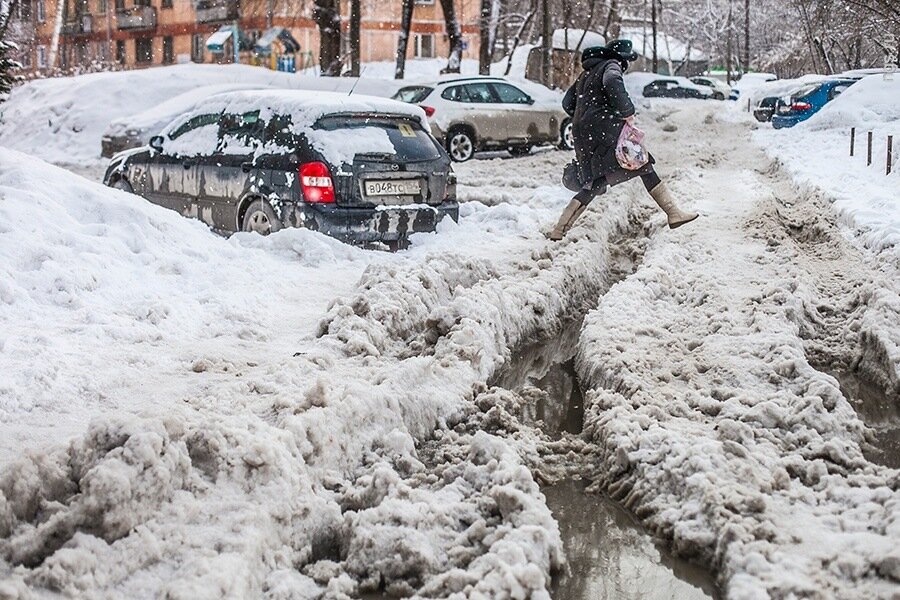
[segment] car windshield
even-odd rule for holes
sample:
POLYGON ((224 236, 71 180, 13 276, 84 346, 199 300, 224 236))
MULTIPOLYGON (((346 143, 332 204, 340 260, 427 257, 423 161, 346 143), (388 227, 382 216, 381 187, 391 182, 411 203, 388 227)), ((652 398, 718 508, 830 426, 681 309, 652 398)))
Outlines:
POLYGON ((425 86, 413 86, 400 89, 393 97, 393 99, 409 103, 418 103, 424 100, 431 92, 433 88, 425 86))
POLYGON ((384 115, 375 116, 329 115, 319 119, 314 126, 313 146, 329 149, 325 153, 327 158, 331 150, 339 147, 345 149, 339 161, 351 163, 354 154, 389 155, 394 159, 408 161, 434 160, 440 157, 441 153, 430 134, 424 129, 419 121, 413 118, 384 115))

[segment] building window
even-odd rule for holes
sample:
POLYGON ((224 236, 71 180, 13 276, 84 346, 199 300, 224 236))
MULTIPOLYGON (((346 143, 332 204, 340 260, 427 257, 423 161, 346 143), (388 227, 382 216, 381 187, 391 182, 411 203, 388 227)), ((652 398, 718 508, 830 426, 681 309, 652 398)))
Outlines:
POLYGON ((97 0, 97 14, 101 15, 105 15, 107 11, 108 5, 108 0, 97 0))
POLYGON ((25 70, 32 70, 32 55, 30 50, 26 49, 26 50, 21 56, 20 61, 22 65, 25 70))
POLYGON ((46 17, 44 0, 37 0, 37 20, 40 22, 44 22, 46 17))
POLYGON ((18 4, 18 16, 21 21, 31 21, 31 0, 21 0, 18 4))
POLYGON ((37 64, 38 68, 42 69, 47 67, 47 50, 45 46, 39 45, 37 48, 37 64))
POLYGON ((174 61, 174 45, 172 36, 165 36, 163 39, 163 56, 162 60, 164 64, 172 64, 174 61))
POLYGON ((434 34, 415 34, 415 56, 421 58, 434 58, 435 54, 434 41, 434 34))
POLYGON ((415 4, 420 5, 434 5, 434 0, 415 0, 415 4))
POLYGON ((116 42, 115 59, 118 64, 125 64, 126 60, 126 49, 124 40, 117 40, 116 42))
POLYGON ((124 0, 115 0, 115 7, 116 11, 122 11, 125 9, 125 5, 124 0))
POLYGON ((204 63, 204 48, 205 42, 203 34, 195 34, 192 36, 191 55, 191 60, 196 63, 204 63))
POLYGON ((152 38, 135 38, 135 59, 137 63, 143 64, 152 63, 153 56, 152 49, 152 38))
POLYGON ((162 0, 161 3, 161 8, 172 8, 173 6, 173 0, 162 0))

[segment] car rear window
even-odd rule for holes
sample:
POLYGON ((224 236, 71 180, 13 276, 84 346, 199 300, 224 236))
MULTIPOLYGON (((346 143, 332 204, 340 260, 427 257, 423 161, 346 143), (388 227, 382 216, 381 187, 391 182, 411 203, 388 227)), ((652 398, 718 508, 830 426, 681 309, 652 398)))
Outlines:
POLYGON ((418 103, 424 100, 431 92, 433 88, 425 86, 412 86, 401 88, 393 97, 393 99, 408 103, 418 103))
POLYGON ((346 162, 355 154, 387 154, 397 159, 411 161, 433 160, 440 157, 441 153, 433 139, 417 119, 387 116, 362 116, 330 115, 320 118, 314 125, 313 145, 319 147, 330 147, 343 146, 346 152, 342 158, 346 162))

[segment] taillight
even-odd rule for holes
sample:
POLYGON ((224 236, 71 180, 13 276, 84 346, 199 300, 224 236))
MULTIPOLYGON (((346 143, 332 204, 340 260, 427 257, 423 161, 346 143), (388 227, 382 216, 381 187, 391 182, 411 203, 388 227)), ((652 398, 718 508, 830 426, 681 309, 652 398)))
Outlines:
POLYGON ((335 202, 333 182, 328 168, 323 162, 311 162, 302 164, 299 170, 301 189, 303 193, 304 200, 309 203, 331 203, 335 202))
POLYGON ((432 117, 435 112, 435 108, 430 106, 422 105, 419 106, 424 110, 427 117, 432 117))
POLYGON ((812 106, 810 103, 802 101, 795 101, 791 106, 792 110, 801 111, 809 110, 812 106))

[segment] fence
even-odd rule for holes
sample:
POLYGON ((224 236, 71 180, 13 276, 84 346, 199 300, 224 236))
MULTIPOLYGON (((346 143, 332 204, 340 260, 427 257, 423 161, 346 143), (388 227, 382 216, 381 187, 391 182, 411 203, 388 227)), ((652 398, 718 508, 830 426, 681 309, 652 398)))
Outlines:
MULTIPOLYGON (((890 175, 893 169, 894 158, 893 143, 894 135, 887 135, 885 146, 885 176, 890 175)), ((873 163, 873 150, 874 136, 872 131, 868 131, 866 138, 866 165, 870 167, 873 163)), ((855 156, 856 144, 856 127, 850 129, 850 157, 855 156)))

